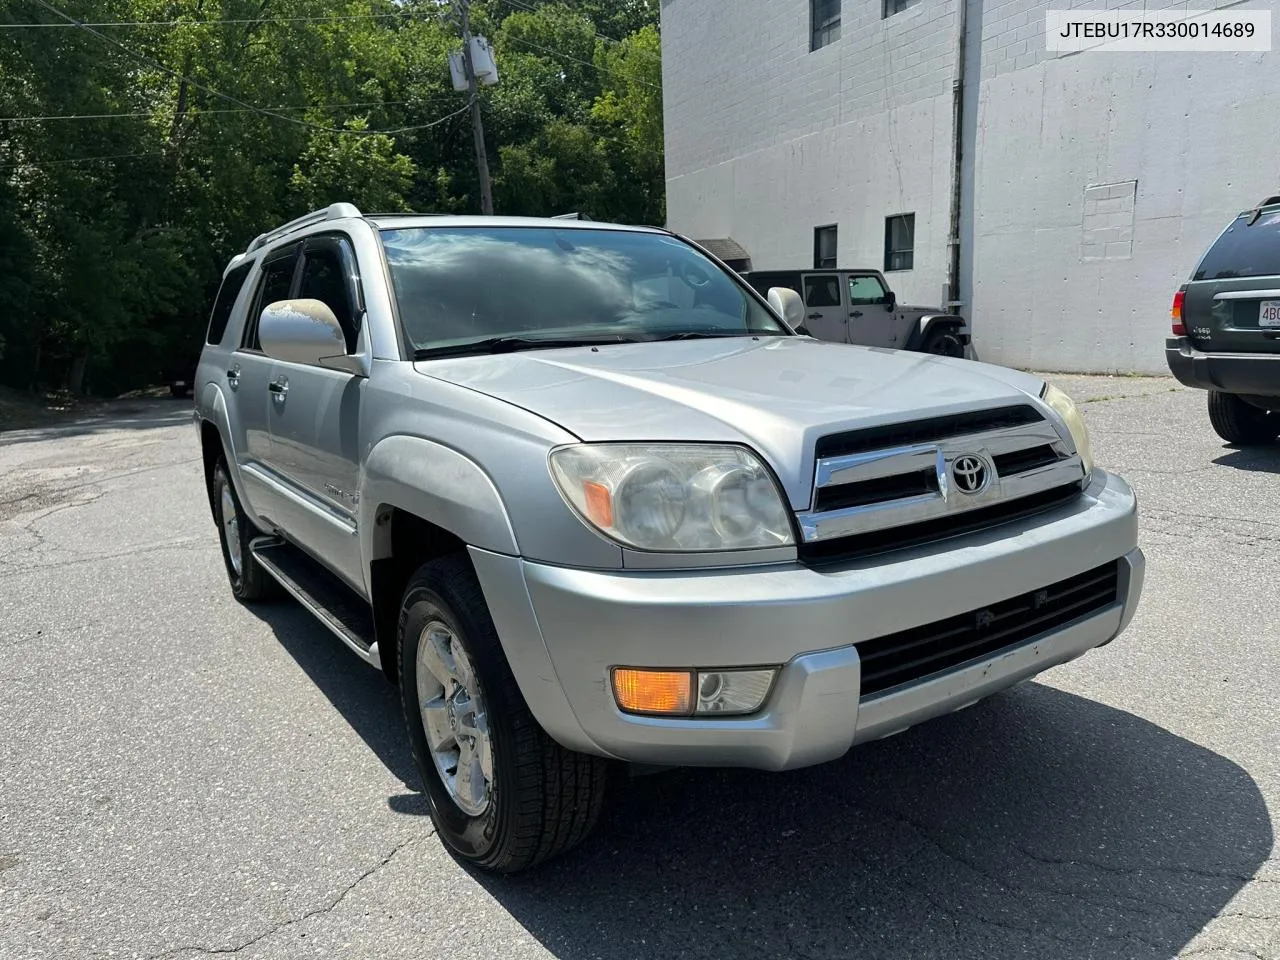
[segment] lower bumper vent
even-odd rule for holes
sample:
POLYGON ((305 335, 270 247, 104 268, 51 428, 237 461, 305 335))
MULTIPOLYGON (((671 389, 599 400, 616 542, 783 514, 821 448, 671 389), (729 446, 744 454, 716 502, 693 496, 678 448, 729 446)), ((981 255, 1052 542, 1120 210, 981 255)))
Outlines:
POLYGON ((861 694, 864 698, 904 684, 915 682, 986 657, 1100 611, 1118 601, 1120 561, 1114 561, 1087 572, 1027 594, 940 621, 857 644, 862 669, 861 694))

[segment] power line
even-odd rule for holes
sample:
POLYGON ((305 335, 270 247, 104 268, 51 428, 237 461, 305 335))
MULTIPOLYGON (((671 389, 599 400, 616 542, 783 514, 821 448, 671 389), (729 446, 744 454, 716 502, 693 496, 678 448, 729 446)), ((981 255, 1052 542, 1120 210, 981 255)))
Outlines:
POLYGON ((20 161, 0 164, 0 169, 29 166, 40 167, 56 165, 115 160, 140 157, 158 157, 160 154, 144 152, 137 152, 124 154, 70 158, 38 161, 20 161))
POLYGON ((153 59, 137 52, 88 25, 81 22, 44 0, 35 0, 36 3, 69 23, 82 29, 106 43, 120 50, 133 59, 160 71, 194 88, 253 112, 283 120, 305 128, 334 135, 353 135, 360 136, 391 135, 426 129, 441 124, 470 109, 470 103, 456 111, 429 123, 386 130, 356 130, 328 127, 292 117, 280 112, 259 107, 214 89, 200 82, 185 76, 153 59))
POLYGON ((0 24, 0 30, 45 29, 50 28, 61 29, 79 26, 94 28, 123 28, 267 24, 272 23, 305 23, 366 20, 388 20, 405 19, 413 16, 413 11, 402 11, 397 13, 377 14, 333 15, 306 17, 271 17, 236 19, 144 21, 113 21, 62 23, 20 23, 0 24))
MULTIPOLYGON (((0 117, 0 122, 28 122, 111 119, 122 118, 144 118, 158 116, 170 116, 166 111, 143 111, 114 113, 47 115, 0 117)), ((278 111, 338 110, 351 108, 411 105, 425 105, 424 101, 372 101, 363 102, 263 108, 278 111)), ((222 108, 214 109, 200 108, 196 111, 200 114, 230 114, 259 113, 258 109, 234 108, 222 108)))

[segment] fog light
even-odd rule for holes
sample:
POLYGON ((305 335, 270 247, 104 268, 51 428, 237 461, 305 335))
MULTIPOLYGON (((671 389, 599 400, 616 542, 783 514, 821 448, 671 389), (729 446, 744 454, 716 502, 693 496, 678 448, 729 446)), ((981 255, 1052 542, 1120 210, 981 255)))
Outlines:
POLYGON ((612 672, 612 683, 615 700, 624 712, 639 714, 662 715, 690 715, 693 711, 693 685, 694 675, 692 671, 660 671, 626 668, 615 668, 612 672))
POLYGON ((768 694, 777 671, 771 668, 759 670, 700 672, 697 679, 698 698, 696 712, 700 714, 732 715, 753 713, 761 707, 768 694))

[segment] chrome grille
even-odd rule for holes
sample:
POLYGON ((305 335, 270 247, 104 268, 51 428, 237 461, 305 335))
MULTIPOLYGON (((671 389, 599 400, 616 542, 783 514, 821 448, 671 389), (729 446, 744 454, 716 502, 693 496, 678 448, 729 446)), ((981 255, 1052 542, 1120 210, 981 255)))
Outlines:
POLYGON ((906 423, 821 438, 818 442, 812 508, 797 515, 803 539, 802 558, 831 560, 956 535, 1057 505, 1080 491, 1085 470, 1072 445, 1045 416, 1029 404, 906 423))

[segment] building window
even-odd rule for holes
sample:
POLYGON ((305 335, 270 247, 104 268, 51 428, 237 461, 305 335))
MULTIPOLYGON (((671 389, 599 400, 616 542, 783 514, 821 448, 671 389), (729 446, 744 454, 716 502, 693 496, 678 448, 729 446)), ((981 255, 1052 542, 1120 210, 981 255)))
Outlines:
POLYGON ((837 264, 837 225, 828 225, 816 228, 814 232, 814 269, 835 269, 837 264))
POLYGON ((811 50, 818 50, 840 39, 841 11, 841 0, 810 0, 811 16, 811 50))
POLYGON ((919 0, 884 0, 883 7, 882 18, 887 18, 895 14, 903 11, 919 2, 919 0))
POLYGON ((885 271, 911 270, 913 266, 914 234, 914 213, 887 217, 885 231, 885 271))

